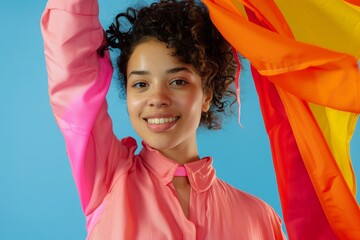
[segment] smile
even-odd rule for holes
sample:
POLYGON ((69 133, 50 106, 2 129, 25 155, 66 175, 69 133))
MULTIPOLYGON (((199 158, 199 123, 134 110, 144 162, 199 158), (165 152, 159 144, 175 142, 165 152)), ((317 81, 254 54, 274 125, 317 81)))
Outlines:
POLYGON ((179 118, 177 117, 172 117, 170 118, 150 118, 146 119, 147 122, 151 124, 162 124, 174 122, 179 118))

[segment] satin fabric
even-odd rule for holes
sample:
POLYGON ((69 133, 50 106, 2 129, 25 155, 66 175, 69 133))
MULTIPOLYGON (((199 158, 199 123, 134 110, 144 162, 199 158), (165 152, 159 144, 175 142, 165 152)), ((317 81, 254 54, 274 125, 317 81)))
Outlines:
POLYGON ((223 35, 242 55, 250 61, 267 131, 269 136, 286 228, 290 239, 360 239, 360 209, 355 197, 356 185, 350 157, 350 140, 355 128, 360 108, 360 77, 358 65, 360 50, 359 1, 321 0, 306 0, 302 1, 290 0, 203 0, 209 9, 212 20, 223 35))

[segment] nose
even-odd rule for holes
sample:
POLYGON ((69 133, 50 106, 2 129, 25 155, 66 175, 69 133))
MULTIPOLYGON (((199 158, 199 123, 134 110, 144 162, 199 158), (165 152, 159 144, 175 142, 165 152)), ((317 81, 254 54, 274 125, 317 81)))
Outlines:
POLYGON ((149 106, 154 107, 165 107, 170 106, 171 102, 170 94, 167 88, 162 86, 155 86, 151 89, 150 94, 148 101, 149 106))

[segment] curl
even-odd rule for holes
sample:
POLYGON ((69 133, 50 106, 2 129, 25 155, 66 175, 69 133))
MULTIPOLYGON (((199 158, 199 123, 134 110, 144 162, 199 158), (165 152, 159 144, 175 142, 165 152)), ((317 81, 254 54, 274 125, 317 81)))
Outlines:
POLYGON ((119 78, 125 90, 127 81, 126 77, 127 63, 135 47, 139 44, 149 39, 156 39, 165 43, 168 48, 173 50, 173 56, 177 58, 184 63, 190 64, 195 68, 202 79, 203 89, 205 93, 212 93, 211 107, 207 113, 203 113, 200 124, 210 129, 217 129, 221 128, 221 122, 222 118, 220 114, 226 113, 236 101, 236 93, 231 89, 231 85, 235 80, 235 76, 237 65, 230 45, 222 36, 213 24, 210 19, 207 8, 201 3, 192 0, 186 1, 180 1, 170 0, 152 4, 148 7, 144 7, 139 10, 132 8, 128 8, 126 12, 118 14, 113 22, 106 31, 106 40, 98 52, 103 55, 105 50, 112 49, 120 49, 121 53, 117 59, 117 66, 119 70, 119 78))

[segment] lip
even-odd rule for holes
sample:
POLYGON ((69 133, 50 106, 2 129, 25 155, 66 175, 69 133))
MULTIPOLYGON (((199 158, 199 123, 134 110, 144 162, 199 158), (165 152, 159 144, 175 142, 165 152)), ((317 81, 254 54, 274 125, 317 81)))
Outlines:
POLYGON ((151 132, 160 133, 166 131, 170 129, 175 125, 176 125, 178 121, 181 118, 178 116, 171 115, 165 114, 158 114, 154 115, 149 115, 143 118, 149 130, 153 131, 151 132), (148 118, 149 120, 150 118, 155 119, 165 119, 176 118, 174 121, 168 122, 159 123, 159 120, 157 124, 148 122, 148 118))
POLYGON ((153 113, 149 113, 145 115, 142 117, 143 119, 156 118, 171 118, 175 117, 178 118, 179 116, 175 114, 168 113, 162 112, 155 112, 153 113))

